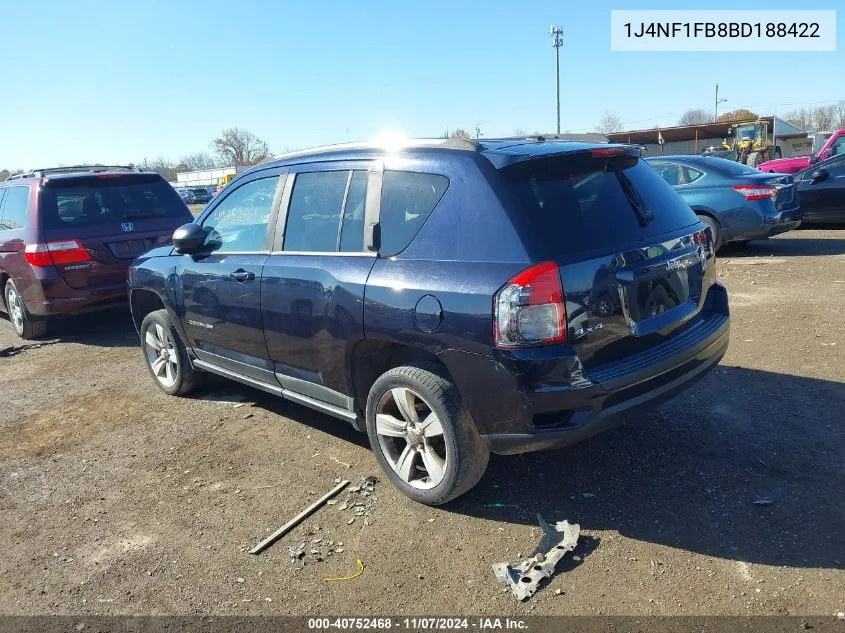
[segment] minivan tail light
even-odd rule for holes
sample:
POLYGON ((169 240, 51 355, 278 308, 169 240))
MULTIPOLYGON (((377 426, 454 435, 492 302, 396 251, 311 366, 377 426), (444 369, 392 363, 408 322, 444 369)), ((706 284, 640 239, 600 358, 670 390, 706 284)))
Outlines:
POLYGON ((567 324, 564 300, 564 294, 557 265, 553 262, 544 262, 531 267, 521 272, 509 280, 494 296, 494 345, 507 348, 567 342, 567 324))
POLYGON ((34 266, 40 266, 63 265, 91 261, 91 257, 87 250, 83 248, 77 240, 67 240, 58 242, 26 244, 24 251, 24 256, 27 262, 34 266))
POLYGON ((732 189, 743 195, 748 200, 760 200, 770 198, 773 200, 777 197, 778 189, 774 187, 763 185, 736 185, 732 187, 732 189))

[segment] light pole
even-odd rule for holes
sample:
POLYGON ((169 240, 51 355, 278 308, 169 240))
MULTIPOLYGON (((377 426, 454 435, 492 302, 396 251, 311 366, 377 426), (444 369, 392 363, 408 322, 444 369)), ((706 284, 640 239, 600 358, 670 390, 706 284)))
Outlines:
POLYGON ((717 82, 716 86, 715 97, 714 121, 714 123, 717 122, 718 116, 718 108, 720 103, 727 102, 726 98, 719 99, 719 86, 717 82))
POLYGON ((563 26, 551 25, 549 28, 549 32, 553 39, 553 47, 555 48, 556 56, 556 84, 557 106, 557 134, 560 135, 560 78, 559 55, 559 50, 563 43, 562 37, 563 33, 563 26))

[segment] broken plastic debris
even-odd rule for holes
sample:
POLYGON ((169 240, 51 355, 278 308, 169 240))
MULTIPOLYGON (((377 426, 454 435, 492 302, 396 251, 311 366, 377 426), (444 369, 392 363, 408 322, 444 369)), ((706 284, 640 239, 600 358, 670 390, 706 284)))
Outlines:
POLYGON ((571 524, 566 520, 556 523, 554 527, 549 524, 538 514, 537 519, 543 533, 543 537, 532 555, 525 559, 512 565, 506 562, 493 565, 493 571, 497 580, 509 587, 518 600, 523 601, 528 599, 537 591, 540 581, 553 575, 557 564, 567 552, 575 550, 580 532, 580 525, 571 524))
POLYGON ((753 501, 754 506, 755 505, 760 505, 758 506, 768 505, 772 504, 772 499, 764 497, 765 498, 760 498, 753 501))

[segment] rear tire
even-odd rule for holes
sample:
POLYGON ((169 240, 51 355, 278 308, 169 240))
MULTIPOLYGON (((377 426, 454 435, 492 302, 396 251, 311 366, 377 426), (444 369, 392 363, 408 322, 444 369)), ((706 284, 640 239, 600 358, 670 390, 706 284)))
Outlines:
POLYGON ((489 451, 477 431, 461 399, 456 386, 442 375, 440 367, 433 363, 416 366, 402 366, 389 370, 376 380, 371 389, 366 403, 366 423, 369 440, 378 463, 391 482, 404 494, 415 501, 428 505, 441 505, 470 490, 483 476, 489 460, 489 451))
POLYGON ((4 292, 4 301, 11 322, 16 333, 20 338, 29 340, 41 338, 45 335, 47 328, 47 322, 45 319, 32 316, 28 311, 23 299, 12 280, 8 279, 5 285, 4 292))
POLYGON ((701 222, 705 223, 710 229, 714 246, 714 252, 718 251, 722 245, 722 231, 718 222, 710 216, 702 214, 697 214, 697 216, 701 222))
POLYGON ((172 323, 166 309, 161 309, 150 313, 143 319, 140 330, 142 348, 147 366, 154 381, 163 391, 170 395, 182 395, 187 394, 201 387, 207 378, 207 373, 195 369, 191 364, 186 349, 172 323))

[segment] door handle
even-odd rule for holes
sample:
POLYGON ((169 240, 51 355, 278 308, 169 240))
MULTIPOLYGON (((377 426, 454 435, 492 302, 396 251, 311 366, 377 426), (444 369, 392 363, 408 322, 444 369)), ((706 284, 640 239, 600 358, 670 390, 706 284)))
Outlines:
POLYGON ((247 281, 255 280, 255 273, 241 269, 239 269, 234 272, 229 274, 229 278, 239 283, 243 283, 247 281))

